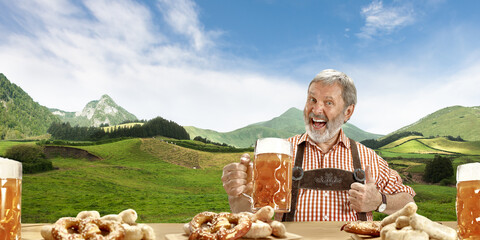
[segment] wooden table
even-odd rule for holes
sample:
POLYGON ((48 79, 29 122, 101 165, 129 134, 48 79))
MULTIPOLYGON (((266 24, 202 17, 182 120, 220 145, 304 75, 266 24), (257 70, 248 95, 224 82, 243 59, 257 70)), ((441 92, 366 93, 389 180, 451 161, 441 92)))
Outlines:
MULTIPOLYGON (((333 239, 338 240, 351 240, 352 234, 340 231, 341 226, 346 222, 290 222, 285 224, 288 232, 302 236, 302 239, 331 240, 333 239)), ((155 232, 157 240, 163 240, 167 234, 174 234, 183 233, 183 223, 153 223, 148 225, 152 226, 155 232)), ((42 239, 40 232, 41 227, 46 224, 22 224, 22 240, 38 240, 42 239)), ((440 222, 443 224, 456 229, 457 225, 456 222, 440 222)), ((381 239, 379 238, 366 238, 369 239, 381 239)))

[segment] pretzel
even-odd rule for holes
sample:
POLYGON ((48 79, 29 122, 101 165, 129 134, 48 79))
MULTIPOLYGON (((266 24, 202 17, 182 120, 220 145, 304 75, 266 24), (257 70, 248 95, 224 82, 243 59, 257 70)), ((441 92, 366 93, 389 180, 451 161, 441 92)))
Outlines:
POLYGON ((60 240, 64 239, 75 240, 82 240, 84 239, 81 233, 81 229, 80 225, 82 220, 77 218, 69 217, 64 217, 57 220, 52 229, 52 233, 51 233, 54 239, 60 240))
POLYGON ((125 235, 125 231, 121 224, 117 222, 108 220, 102 220, 98 218, 88 218, 81 221, 80 227, 82 230, 82 235, 85 239, 94 240, 122 240, 125 235))
POLYGON ((348 232, 362 235, 379 236, 380 236, 380 222, 378 221, 354 221, 346 223, 342 226, 341 230, 348 232))
POLYGON ((151 226, 144 224, 137 224, 136 221, 138 216, 134 209, 128 209, 118 214, 112 214, 101 217, 98 211, 83 211, 78 213, 76 217, 64 217, 59 219, 52 225, 46 225, 41 228, 41 236, 46 240, 114 240, 118 239, 129 240, 155 240, 155 234, 151 226))
POLYGON ((249 217, 242 214, 225 213, 221 213, 217 214, 212 212, 203 212, 198 214, 194 217, 190 223, 190 232, 189 240, 197 239, 208 240, 220 239, 231 240, 237 239, 243 236, 250 230, 252 223, 249 217), (206 228, 201 226, 207 224, 206 228))

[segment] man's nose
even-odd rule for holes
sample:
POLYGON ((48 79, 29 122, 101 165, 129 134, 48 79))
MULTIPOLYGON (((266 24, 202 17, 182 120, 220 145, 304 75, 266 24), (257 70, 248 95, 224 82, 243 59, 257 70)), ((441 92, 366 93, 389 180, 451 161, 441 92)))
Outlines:
POLYGON ((313 106, 312 112, 316 115, 319 115, 324 113, 324 105, 322 103, 318 102, 313 106))

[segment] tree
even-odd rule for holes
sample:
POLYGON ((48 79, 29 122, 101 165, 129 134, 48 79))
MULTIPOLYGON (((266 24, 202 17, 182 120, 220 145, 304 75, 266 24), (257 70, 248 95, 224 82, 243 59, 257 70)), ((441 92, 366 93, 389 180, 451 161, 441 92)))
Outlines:
POLYGON ((45 155, 42 148, 40 146, 27 144, 18 144, 20 145, 15 145, 7 149, 5 155, 7 158, 16 160, 22 162, 23 172, 26 173, 34 173, 46 171, 53 170, 53 165, 51 161, 45 158, 45 155))
POLYGON ((428 162, 427 162, 423 177, 424 181, 432 183, 437 183, 444 179, 451 177, 455 174, 454 173, 452 162, 450 158, 444 157, 440 155, 435 155, 434 159, 428 162))

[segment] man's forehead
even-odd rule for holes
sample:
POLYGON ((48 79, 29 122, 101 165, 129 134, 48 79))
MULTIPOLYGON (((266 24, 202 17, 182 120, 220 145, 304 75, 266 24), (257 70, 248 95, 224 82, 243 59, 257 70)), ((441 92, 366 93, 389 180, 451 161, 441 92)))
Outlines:
POLYGON ((342 88, 340 84, 338 83, 330 84, 326 84, 319 82, 314 82, 309 86, 308 90, 308 94, 311 95, 326 95, 332 97, 334 97, 341 96, 342 92, 342 88))

